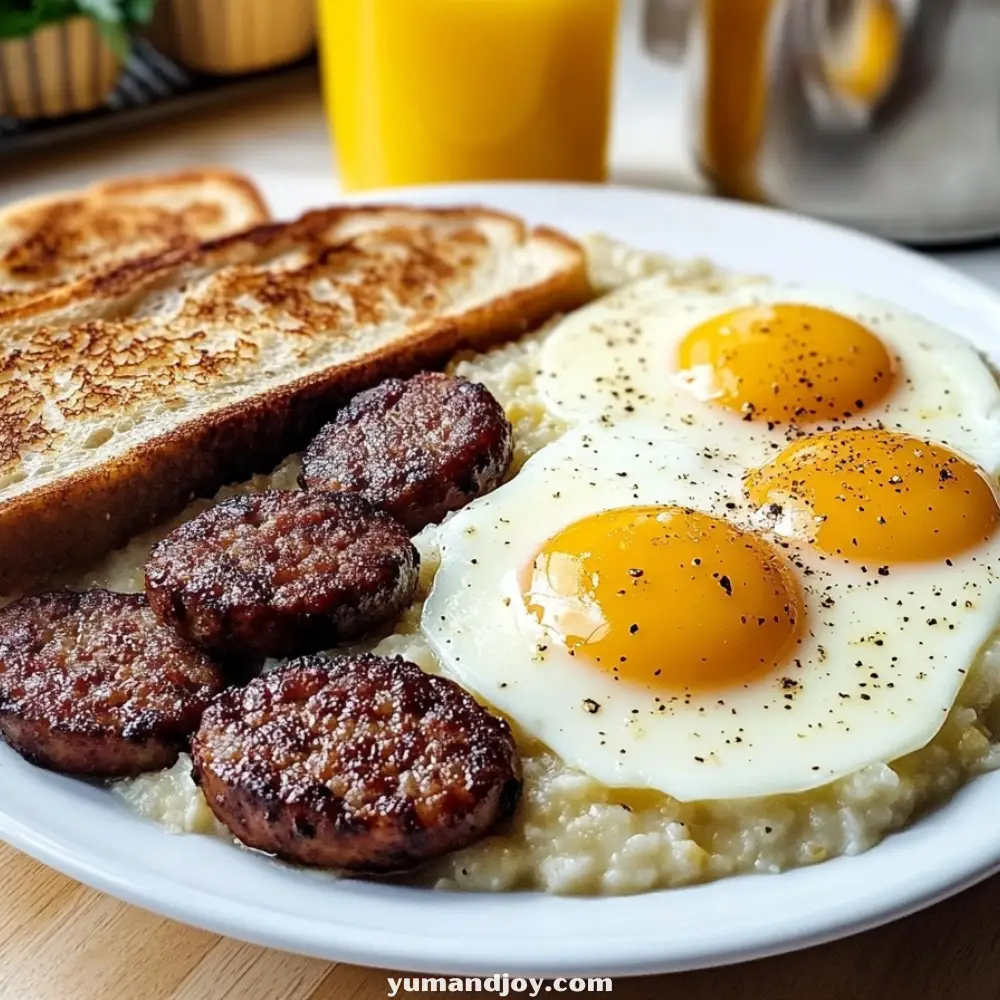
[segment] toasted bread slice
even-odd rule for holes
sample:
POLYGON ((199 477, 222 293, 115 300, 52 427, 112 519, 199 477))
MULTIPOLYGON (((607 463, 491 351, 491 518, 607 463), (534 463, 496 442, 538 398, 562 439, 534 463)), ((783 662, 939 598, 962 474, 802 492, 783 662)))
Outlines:
POLYGON ((0 315, 21 306, 54 289, 109 270, 129 260, 213 239, 252 227, 270 218, 259 191, 245 177, 223 170, 204 169, 166 175, 118 179, 75 192, 64 192, 0 208, 0 315))
POLYGON ((228 482, 265 470, 304 444, 347 395, 390 374, 405 374, 442 362, 459 347, 481 347, 519 334, 590 297, 583 251, 575 242, 549 229, 529 229, 517 218, 479 208, 435 209, 376 206, 339 208, 311 213, 292 223, 267 225, 192 250, 169 252, 47 296, 5 327, 0 357, 0 593, 69 565, 95 558, 182 507, 194 495, 209 495, 228 482))

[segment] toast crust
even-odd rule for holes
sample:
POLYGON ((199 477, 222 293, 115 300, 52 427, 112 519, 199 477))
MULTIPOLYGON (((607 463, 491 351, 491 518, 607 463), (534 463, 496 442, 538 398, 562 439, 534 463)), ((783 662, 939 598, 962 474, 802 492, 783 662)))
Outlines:
POLYGON ((253 206, 262 220, 270 218, 269 209, 259 189, 245 175, 220 167, 201 167, 184 169, 156 175, 127 175, 96 183, 84 189, 64 189, 0 207, 0 226, 11 216, 31 213, 56 204, 87 199, 153 197, 159 199, 161 195, 173 189, 194 188, 214 183, 239 191, 247 203, 253 206))
MULTIPOLYGON (((207 412, 140 443, 119 455, 0 502, 0 593, 98 557, 184 507, 196 495, 211 495, 221 486, 267 469, 302 446, 348 396, 388 376, 407 376, 423 368, 439 366, 461 348, 481 349, 536 328, 555 314, 575 308, 591 297, 583 252, 573 240, 551 230, 529 230, 521 219, 479 208, 414 210, 405 206, 347 206, 308 214, 292 224, 263 224, 244 234, 219 239, 194 250, 178 250, 128 263, 109 274, 86 279, 86 290, 61 289, 22 311, 9 334, 14 345, 27 333, 66 327, 84 303, 91 316, 127 316, 141 297, 194 268, 211 268, 239 261, 319 238, 320 233, 361 216, 374 217, 416 212, 429 220, 500 221, 513 227, 519 241, 541 240, 564 255, 563 264, 552 273, 453 316, 428 317, 409 327, 404 335, 335 365, 311 372, 207 412)), ((325 248, 332 253, 354 244, 349 240, 325 248)))
POLYGON ((184 169, 161 175, 120 177, 96 184, 90 190, 102 196, 117 197, 147 194, 151 191, 159 192, 165 189, 192 187, 215 183, 240 191, 246 202, 254 207, 258 216, 264 221, 270 217, 269 209, 259 189, 246 176, 231 170, 219 167, 201 167, 184 169))
POLYGON ((247 178, 225 169, 208 168, 157 175, 118 178, 77 191, 63 191, 0 208, 0 318, 5 318, 36 299, 63 287, 83 289, 79 282, 114 269, 133 257, 146 257, 175 248, 183 248, 266 221, 270 215, 261 194, 247 178))

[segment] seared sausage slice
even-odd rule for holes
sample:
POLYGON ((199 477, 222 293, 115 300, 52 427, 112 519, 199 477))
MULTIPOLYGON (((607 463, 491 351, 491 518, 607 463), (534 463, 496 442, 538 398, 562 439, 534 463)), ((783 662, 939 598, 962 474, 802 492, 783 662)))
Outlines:
POLYGON ((269 491, 232 497, 180 526, 153 548, 146 567, 146 588, 150 603, 163 622, 194 643, 227 660, 290 656, 325 649, 393 621, 412 599, 418 582, 419 556, 402 525, 354 495, 282 491, 269 491))
POLYGON ((96 778, 123 777, 171 766, 198 725, 204 709, 223 684, 220 668, 204 653, 159 623, 143 595, 115 593, 98 589, 81 593, 57 591, 22 599, 0 610, 0 736, 33 763, 65 773, 96 778))
POLYGON ((473 842, 513 813, 521 788, 519 755, 507 723, 490 714, 451 680, 430 676, 408 661, 365 654, 328 659, 320 656, 301 658, 253 680, 245 689, 229 688, 210 706, 192 743, 193 772, 215 814, 244 844, 302 864, 378 872, 402 870, 473 842))
POLYGON ((513 452, 512 429, 500 404, 484 386, 439 373, 423 372, 407 380, 389 379, 355 397, 316 437, 305 451, 300 482, 307 489, 354 491, 401 521, 412 533, 500 486, 510 466, 513 452))

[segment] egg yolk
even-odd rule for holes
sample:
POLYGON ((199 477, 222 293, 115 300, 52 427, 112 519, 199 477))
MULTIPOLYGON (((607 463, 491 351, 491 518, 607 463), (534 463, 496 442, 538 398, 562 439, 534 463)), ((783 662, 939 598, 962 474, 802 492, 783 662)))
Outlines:
POLYGON ((823 551, 854 560, 887 564, 947 559, 980 544, 995 531, 1000 515, 995 491, 981 469, 946 448, 906 435, 880 429, 858 429, 830 432, 805 438, 785 449, 774 461, 748 474, 745 484, 750 499, 762 508, 770 504, 772 515, 786 514, 823 551))
POLYGON ((562 642, 573 656, 619 679, 666 691, 727 687, 763 674, 781 660, 797 636, 802 616, 802 598, 798 584, 782 557, 764 540, 712 515, 675 507, 633 507, 602 512, 577 521, 543 543, 529 568, 524 588, 525 607, 549 635, 562 642))
POLYGON ((679 345, 677 362, 681 380, 699 398, 737 412, 746 420, 760 419, 775 423, 811 423, 843 419, 880 401, 891 390, 894 380, 894 363, 882 342, 866 327, 852 319, 829 310, 805 304, 783 303, 742 307, 711 319, 690 330, 679 345))

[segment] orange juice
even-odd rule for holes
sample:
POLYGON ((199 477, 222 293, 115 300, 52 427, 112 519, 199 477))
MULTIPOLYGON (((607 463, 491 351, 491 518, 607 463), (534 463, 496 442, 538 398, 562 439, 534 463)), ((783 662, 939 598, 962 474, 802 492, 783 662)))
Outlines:
POLYGON ((326 105, 330 113, 344 188, 477 179, 565 179, 595 181, 604 180, 618 0, 319 0, 321 47, 326 105))
POLYGON ((757 150, 763 128, 766 111, 766 62, 769 26, 774 6, 773 0, 704 0, 703 7, 707 61, 705 106, 701 150, 702 167, 724 193, 750 200, 756 200, 757 188, 755 175, 757 150))

